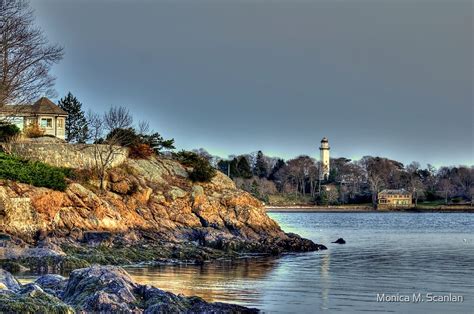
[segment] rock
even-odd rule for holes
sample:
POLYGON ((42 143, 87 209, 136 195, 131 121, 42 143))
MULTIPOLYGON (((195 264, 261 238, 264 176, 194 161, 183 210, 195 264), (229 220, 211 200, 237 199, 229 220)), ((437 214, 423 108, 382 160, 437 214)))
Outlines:
POLYGON ((137 299, 134 294, 134 291, 138 286, 122 268, 111 266, 93 266, 89 268, 79 269, 71 272, 69 280, 63 294, 63 299, 66 303, 71 304, 76 308, 87 311, 100 312, 130 312, 136 308, 137 299))
POLYGON ((347 242, 342 238, 340 238, 335 241, 331 243, 344 244, 347 242))
POLYGON ((129 193, 131 191, 131 187, 129 183, 124 180, 114 183, 113 182, 110 186, 111 191, 115 192, 116 193, 125 195, 129 193))
POLYGON ((0 282, 1 288, 0 290, 6 290, 17 291, 21 288, 17 280, 8 272, 2 269, 0 269, 0 282))
MULTIPOLYGON (((217 172, 211 182, 198 184, 189 180, 186 170, 181 164, 167 158, 151 158, 147 160, 127 160, 120 166, 111 169, 107 178, 109 190, 102 192, 91 186, 91 182, 71 182, 65 192, 54 191, 56 198, 61 200, 53 217, 48 217, 31 201, 42 195, 43 207, 47 207, 50 190, 19 183, 0 185, 0 205, 1 210, 0 231, 27 244, 28 254, 37 258, 61 260, 64 253, 73 257, 90 263, 117 264, 128 264, 157 259, 176 258, 196 261, 202 259, 235 255, 235 253, 261 253, 277 255, 286 252, 320 250, 324 247, 298 236, 284 233, 275 221, 268 216, 262 203, 250 194, 241 190, 224 174, 217 172), (141 254, 130 247, 143 248, 151 254, 141 254), (188 245, 190 241, 198 243, 199 248, 189 249, 188 245), (163 254, 149 251, 146 247, 157 249, 163 254), (164 247, 176 247, 172 249, 160 250, 164 247), (132 233, 137 236, 131 238, 126 237, 132 233), (214 254, 207 254, 210 248, 214 254), (43 235, 38 239, 37 234, 43 235)), ((9 253, 10 258, 17 258, 26 254, 22 248, 12 250, 0 250, 0 255, 9 253)), ((11 241, 0 241, 0 249, 11 247, 11 241)))
POLYGON ((46 293, 39 287, 33 284, 27 284, 20 292, 14 293, 0 293, 0 313, 58 313, 73 314, 74 312, 73 308, 63 302, 59 299, 46 293))
POLYGON ((84 232, 83 236, 83 240, 88 243, 90 244, 97 245, 110 240, 112 236, 113 235, 109 232, 95 232, 89 231, 91 232, 84 232))
POLYGON ((43 289, 39 286, 38 285, 33 283, 29 283, 21 287, 20 294, 27 295, 31 297, 35 297, 44 293, 43 289))
POLYGON ((67 284, 67 280, 65 277, 55 274, 49 274, 39 277, 34 283, 37 285, 47 292, 56 296, 59 296, 60 294, 65 288, 67 284))
POLYGON ((171 199, 174 201, 179 198, 181 198, 185 197, 187 193, 180 188, 178 187, 173 187, 168 193, 171 199))
POLYGON ((72 305, 77 311, 112 313, 116 312, 127 313, 237 313, 256 313, 258 310, 235 305, 220 303, 209 303, 197 297, 184 297, 173 294, 148 285, 139 285, 134 282, 125 270, 120 267, 106 266, 93 266, 89 268, 79 269, 72 272, 70 278, 62 296, 62 300, 67 303, 72 305))

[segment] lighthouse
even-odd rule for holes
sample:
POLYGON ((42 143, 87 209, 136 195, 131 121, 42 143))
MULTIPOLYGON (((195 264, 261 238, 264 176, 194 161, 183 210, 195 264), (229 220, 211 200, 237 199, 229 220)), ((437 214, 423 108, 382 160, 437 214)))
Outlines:
POLYGON ((330 152, 329 154, 330 149, 328 140, 325 136, 321 141, 320 152, 320 161, 321 165, 320 174, 320 180, 327 180, 329 176, 330 170, 330 152))

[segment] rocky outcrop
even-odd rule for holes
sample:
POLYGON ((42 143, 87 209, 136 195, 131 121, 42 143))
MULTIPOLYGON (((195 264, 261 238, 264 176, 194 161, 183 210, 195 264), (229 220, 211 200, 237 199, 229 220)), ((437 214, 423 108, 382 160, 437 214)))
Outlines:
POLYGON ((0 254, 12 255, 16 252, 23 252, 29 256, 49 256, 49 260, 57 260, 65 253, 94 263, 117 264, 146 260, 183 259, 198 261, 241 253, 255 253, 278 254, 291 251, 310 251, 324 248, 294 234, 286 234, 266 213, 263 204, 246 192, 239 190, 229 178, 218 172, 210 183, 194 183, 188 179, 187 169, 175 161, 167 159, 135 160, 128 159, 124 164, 109 171, 106 191, 99 191, 93 180, 70 182, 65 193, 7 181, 0 182, 0 230, 10 239, 0 239, 0 254), (42 249, 31 252, 32 247, 42 249))
MULTIPOLYGON (((43 313, 73 313, 74 311, 84 313, 231 313, 256 313, 258 310, 230 304, 218 303, 209 303, 197 297, 190 297, 178 296, 151 286, 140 285, 134 282, 125 270, 119 267, 107 266, 93 266, 89 268, 79 269, 72 272, 68 280, 57 276, 48 275, 40 277, 36 282, 21 286, 17 284, 0 291, 0 311, 10 313, 22 312, 43 313)), ((8 272, 5 276, 17 282, 8 272)))

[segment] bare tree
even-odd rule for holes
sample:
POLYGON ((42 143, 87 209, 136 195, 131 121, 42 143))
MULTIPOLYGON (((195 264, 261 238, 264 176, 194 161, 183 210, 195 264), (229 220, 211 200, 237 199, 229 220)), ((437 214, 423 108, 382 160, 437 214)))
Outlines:
POLYGON ((107 112, 102 115, 89 111, 87 116, 88 124, 90 131, 90 139, 93 143, 95 166, 96 173, 100 181, 100 189, 105 190, 105 178, 108 170, 111 166, 115 157, 123 152, 123 146, 126 146, 128 138, 127 134, 123 132, 115 132, 113 131, 126 129, 131 127, 133 122, 133 118, 127 109, 123 107, 111 107, 107 112))
POLYGON ((377 201, 377 194, 383 187, 388 186, 395 174, 403 165, 399 163, 385 158, 368 156, 364 156, 360 162, 366 173, 367 179, 370 189, 372 196, 372 203, 374 207, 376 207, 377 201))
POLYGON ((415 207, 417 207, 419 198, 424 192, 424 186, 420 172, 420 165, 419 163, 414 161, 409 165, 406 168, 406 169, 408 176, 408 184, 407 184, 413 195, 413 197, 415 201, 415 207))
POLYGON ((53 87, 55 79, 49 72, 52 65, 60 61, 63 55, 63 48, 57 45, 50 44, 44 35, 42 30, 34 25, 34 17, 33 10, 28 6, 28 2, 24 0, 0 0, 0 108, 6 104, 15 104, 29 102, 43 94, 50 96, 54 95, 53 87))

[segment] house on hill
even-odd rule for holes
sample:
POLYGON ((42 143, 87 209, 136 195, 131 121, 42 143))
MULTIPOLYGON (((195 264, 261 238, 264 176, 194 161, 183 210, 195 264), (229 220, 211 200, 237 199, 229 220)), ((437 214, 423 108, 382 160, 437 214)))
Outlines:
POLYGON ((68 114, 46 97, 42 97, 32 105, 7 105, 0 108, 0 121, 5 120, 18 126, 22 130, 31 125, 37 124, 46 132, 43 134, 54 136, 61 139, 65 139, 65 125, 68 114))
POLYGON ((412 193, 409 192, 403 189, 395 190, 390 190, 386 189, 378 193, 378 208, 382 209, 397 208, 408 208, 413 206, 412 198, 412 193))

